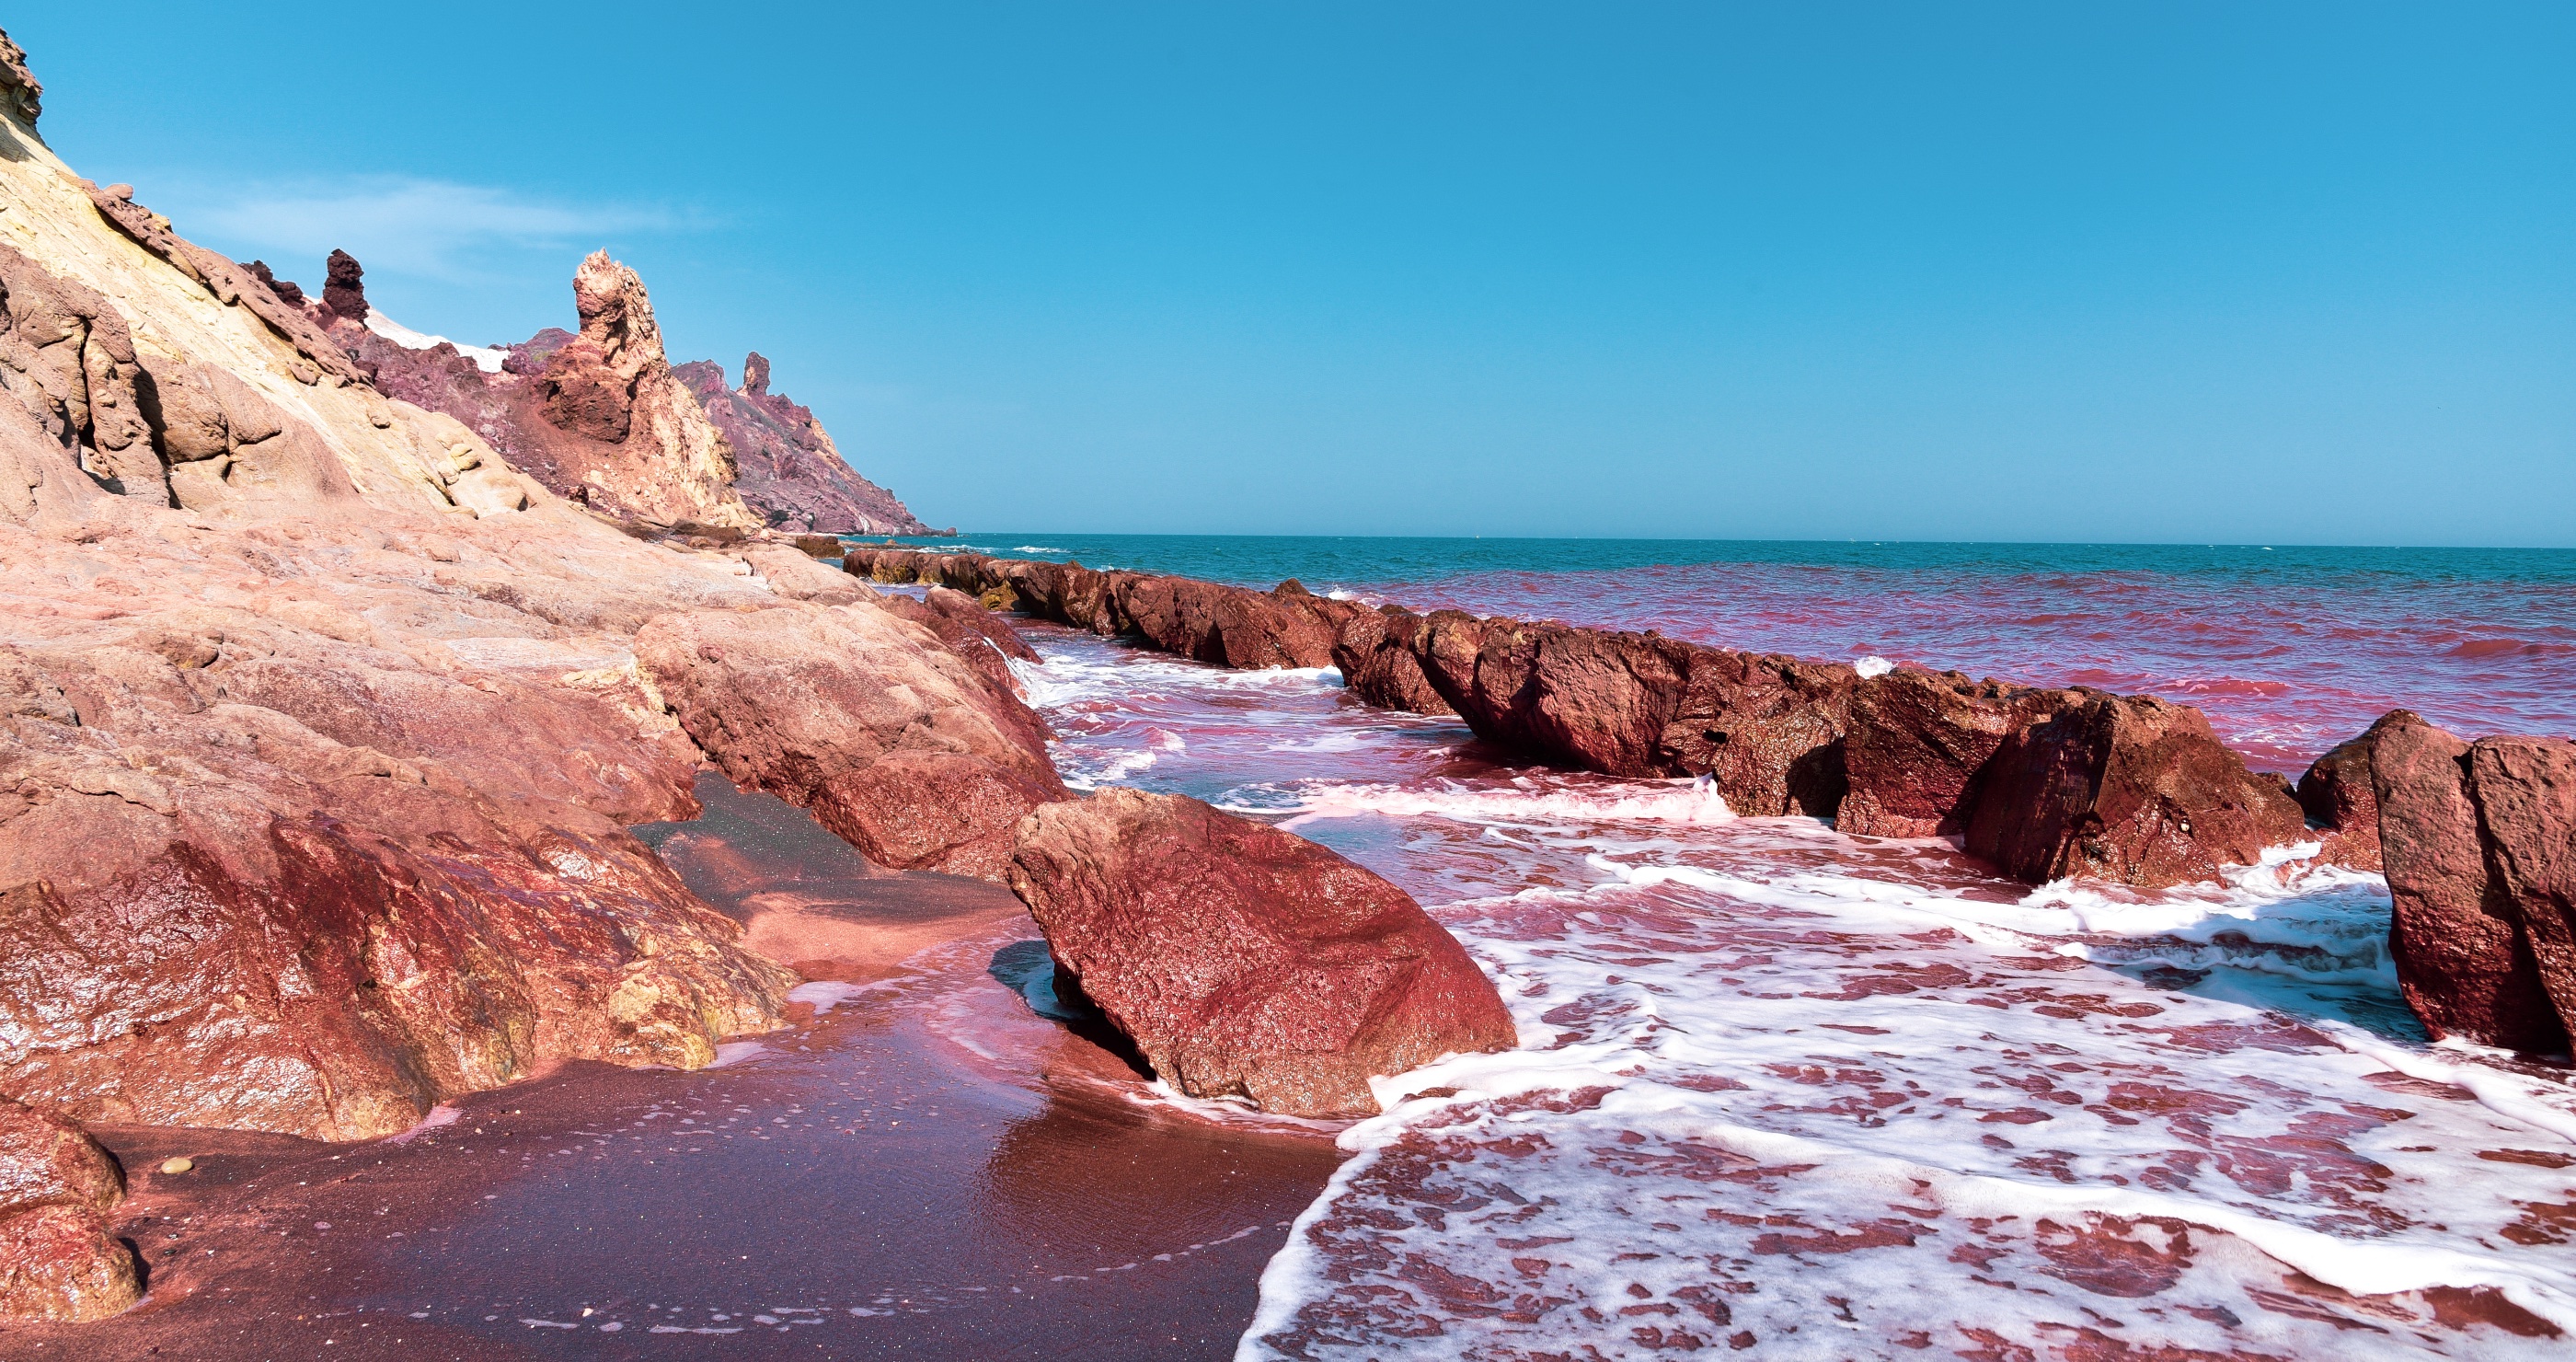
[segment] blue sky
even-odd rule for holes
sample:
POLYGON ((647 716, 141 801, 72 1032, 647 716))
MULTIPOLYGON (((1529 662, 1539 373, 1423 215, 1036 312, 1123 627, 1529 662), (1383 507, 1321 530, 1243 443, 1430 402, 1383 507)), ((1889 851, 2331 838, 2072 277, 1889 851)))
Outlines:
POLYGON ((132 0, 10 16, 48 90, 45 135, 84 174, 128 182, 195 239, 316 286, 331 244, 360 255, 378 305, 409 326, 481 344, 569 322, 572 265, 601 245, 640 269, 679 357, 771 356, 779 388, 815 407, 853 461, 935 523, 1035 530, 2576 545, 2576 6, 2184 5, 659 5, 203 7, 132 0))

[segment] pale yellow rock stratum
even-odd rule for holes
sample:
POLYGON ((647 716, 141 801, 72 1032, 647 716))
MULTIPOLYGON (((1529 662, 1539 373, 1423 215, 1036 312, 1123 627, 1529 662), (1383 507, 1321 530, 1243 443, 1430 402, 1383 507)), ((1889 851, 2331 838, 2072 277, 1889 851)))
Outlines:
MULTIPOLYGON (((158 378, 202 365, 229 375, 260 401, 243 403, 235 392, 233 407, 273 408, 277 416, 303 428, 338 460, 358 496, 375 505, 469 516, 514 510, 549 497, 539 485, 513 471, 481 439, 451 419, 433 415, 316 368, 244 305, 220 301, 207 287, 145 249, 105 221, 78 176, 15 117, 0 111, 0 243, 8 244, 52 276, 81 282, 101 293, 124 318, 139 361, 158 378)), ((234 482, 230 453, 216 450, 194 463, 173 463, 170 489, 189 510, 225 516, 260 513, 262 496, 256 475, 234 482)))

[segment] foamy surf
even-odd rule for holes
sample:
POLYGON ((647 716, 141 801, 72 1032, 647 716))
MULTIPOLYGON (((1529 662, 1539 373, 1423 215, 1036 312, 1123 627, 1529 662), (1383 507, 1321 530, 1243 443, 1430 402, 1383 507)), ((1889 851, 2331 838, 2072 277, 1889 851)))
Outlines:
MULTIPOLYGON (((1048 635, 1063 754, 1153 753, 1134 777, 1286 823, 1402 883, 1469 944, 1515 1011, 1524 1044, 1508 1054, 1454 1057, 1378 1084, 1386 1113, 1340 1133, 1352 1156, 1270 1266, 1240 1358, 1664 1356, 1703 1350, 1774 1358, 2533 1357, 2553 1354, 2550 1330, 2575 1331, 2576 1096, 2562 1072, 2426 1040, 2394 991, 2384 883, 2283 849, 2221 883, 2152 895, 2070 883, 2031 888, 1992 880, 1946 845, 1844 837, 1817 820, 1738 818, 1692 784, 1493 769, 1457 759, 1455 722, 1355 710, 1279 674, 1233 675, 1048 635)), ((1135 1100, 1193 1112, 1168 1093, 1135 1100)))
POLYGON ((1306 790, 1295 814, 1281 825, 1292 829, 1315 821, 1371 815, 1395 818, 1440 818, 1462 823, 1595 822, 1651 822, 1707 825, 1731 822, 1736 817, 1717 790, 1705 780, 1664 782, 1582 782, 1566 777, 1521 777, 1506 787, 1474 787, 1447 781, 1428 789, 1365 785, 1321 784, 1306 790))

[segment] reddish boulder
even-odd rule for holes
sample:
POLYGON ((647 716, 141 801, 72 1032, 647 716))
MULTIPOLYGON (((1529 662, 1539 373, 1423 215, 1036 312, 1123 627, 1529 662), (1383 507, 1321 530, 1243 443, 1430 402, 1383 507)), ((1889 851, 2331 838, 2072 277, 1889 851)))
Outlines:
POLYGON ((1670 774, 1709 774, 1734 811, 1753 816, 1834 816, 1847 791, 1842 738, 1848 721, 1849 694, 1858 677, 1849 665, 1807 662, 1789 656, 1693 647, 1688 650, 1689 678, 1677 715, 1668 723, 1658 743, 1661 766, 1670 774))
POLYGON ((738 786, 762 789, 803 807, 879 865, 1001 879, 1015 825, 1037 805, 1067 797, 1045 751, 1041 721, 1005 686, 997 685, 925 630, 873 603, 839 607, 793 606, 735 614, 676 614, 654 619, 635 636, 635 655, 685 729, 738 786))
POLYGON ((1039 921, 1058 965, 1060 990, 1086 996, 1136 1045, 1155 1072, 1194 1097, 1245 1096, 1266 1112, 1323 1117, 1362 1116, 1379 1110, 1366 1080, 1407 1070, 1449 1053, 1506 1049, 1517 1043, 1513 1022, 1493 987, 1458 943, 1400 890, 1321 846, 1187 799, 1113 787, 1078 803, 1042 807, 1020 825, 1009 882, 1039 921))
POLYGON ((1335 639, 1332 656, 1343 675, 1346 690, 1357 699, 1372 706, 1429 715, 1452 715, 1457 712, 1424 675, 1416 649, 1424 618, 1392 604, 1375 611, 1356 612, 1345 624, 1335 639))
MULTIPOLYGON (((2518 920, 2563 1031, 2576 1034, 2576 743, 2535 737, 2488 737, 2472 745, 2470 773, 2492 880, 2518 920)), ((2563 1040, 2552 1051, 2561 1054, 2569 1048, 2563 1040)))
POLYGON ((2299 807, 2285 784, 2257 776, 2219 742, 2200 711, 2157 699, 2078 690, 2050 713, 2010 735, 1985 768, 1967 830, 1967 849, 2017 879, 2036 884, 2072 876, 2150 888, 2218 878, 2223 866, 2256 863, 2266 848, 2297 841, 2305 826, 2299 807))
POLYGON ((1849 790, 1836 815, 1838 830, 1853 835, 1910 838, 1965 835, 1981 772, 2008 738, 2067 698, 2067 693, 2011 687, 1996 681, 1973 682, 1958 672, 1935 674, 1909 667, 1859 682, 1852 690, 1842 757, 1849 790))
POLYGON ((1689 645, 1644 635, 1607 633, 1499 618, 1478 619, 1460 611, 1430 613, 1417 635, 1420 665, 1427 679, 1480 737, 1566 765, 1622 776, 1667 775, 1657 749, 1687 690, 1689 645))
POLYGON ((140 1299, 140 1280, 133 1254, 114 1235, 105 1214, 124 1197, 123 1179, 112 1158, 76 1125, 0 1098, 0 1319, 29 1322, 86 1322, 119 1313, 140 1299))
POLYGON ((2317 759, 2298 780, 2296 794, 2312 828, 2324 832, 2321 859, 2363 870, 2382 870, 2378 808, 2372 784, 2371 755, 2384 728, 2405 711, 2398 711, 2382 718, 2361 736, 2344 742, 2317 759))
POLYGON ((2381 850, 2393 901, 2391 944, 2403 996, 2431 1032, 2534 1053, 2565 1053, 2576 1026, 2576 950, 2570 950, 2571 912, 2576 912, 2576 744, 2535 738, 2488 738, 2472 746, 2404 710, 2374 724, 2369 769, 2379 816, 2381 850))

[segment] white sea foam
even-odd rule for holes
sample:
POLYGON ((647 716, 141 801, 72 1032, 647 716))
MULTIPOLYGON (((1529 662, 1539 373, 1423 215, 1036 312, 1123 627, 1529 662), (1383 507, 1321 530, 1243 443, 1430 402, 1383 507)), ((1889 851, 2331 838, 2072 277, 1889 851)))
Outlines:
POLYGON ((841 1005, 871 994, 889 991, 895 986, 893 981, 881 981, 865 984, 858 984, 829 980, 818 980, 800 984, 788 991, 787 1001, 812 1005, 816 1016, 826 1015, 841 1005))
POLYGON ((1388 874, 1434 909, 1495 978, 1523 1039, 1510 1053, 1452 1057, 1376 1084, 1386 1114, 1341 1132, 1350 1158, 1271 1264, 1242 1358, 1658 1357, 1696 1350, 1784 1359, 2127 1356, 2544 1357, 2554 1346, 2473 1318, 2576 1326, 2576 1267, 2557 1208, 2576 1198, 2576 1095, 2562 1073, 2424 1039, 2395 992, 2383 882, 2280 851, 2218 884, 2151 894, 2085 885, 2015 886, 1984 877, 1947 845, 1846 838, 1814 819, 1738 818, 1693 785, 1543 772, 1390 782, 1374 766, 1438 742, 1455 723, 1317 705, 1318 689, 1212 671, 1078 639, 1049 652, 1060 757, 1153 750, 1155 730, 1190 735, 1152 774, 1171 787, 1294 754, 1282 777, 1226 787, 1213 802, 1271 816, 1388 874))
POLYGON ((1861 678, 1866 679, 1886 675, 1896 670, 1895 664, 1888 659, 1873 654, 1859 659, 1854 665, 1854 669, 1861 678))
POLYGON ((1503 787, 1469 785, 1452 781, 1419 788, 1377 785, 1321 784, 1306 789, 1297 814, 1282 825, 1293 829, 1315 821, 1371 815, 1398 818, 1432 817, 1467 823, 1598 822, 1659 822, 1720 825, 1736 818, 1714 786, 1704 781, 1598 783, 1580 787, 1558 778, 1523 777, 1503 787))
MULTIPOLYGON (((2056 1357, 2087 1330, 2135 1345, 2371 1358, 2425 1355, 2433 1319, 2419 1296, 2354 1307, 2297 1288, 2290 1271, 2362 1296, 2482 1287, 2561 1327, 2576 1329, 2576 1264, 2563 1255, 2494 1251, 2532 1233, 2523 1206, 2565 1199, 2568 1177, 2537 1162, 2475 1160, 2472 1151, 2564 1147, 2548 1128, 2576 1117, 2567 1089, 2480 1069, 2508 1101, 2470 1101, 2404 1082, 2392 1068, 2430 1074, 2427 1047, 2251 1001, 2282 976, 2315 995, 2383 990, 2385 963, 2355 938, 2369 877, 2203 891, 2194 902, 2061 905, 2063 886, 2002 903, 1806 866, 1639 865, 1634 853, 1594 857, 1608 883, 1455 905, 1444 915, 1496 975, 1524 1037, 1514 1053, 1453 1058, 1380 1086, 1391 1110, 1342 1136, 1355 1153, 1264 1276, 1263 1306, 1238 1356, 1368 1357, 1399 1336, 1409 1357, 1502 1356, 1584 1337, 1612 1358, 1735 1339, 1767 1358, 1907 1357, 2001 1346, 2056 1357), (2074 956, 2181 961, 2239 982, 2210 994, 2160 989, 2074 956)), ((2544 1345, 2482 1326, 2451 1355, 2545 1356, 2544 1345)))

